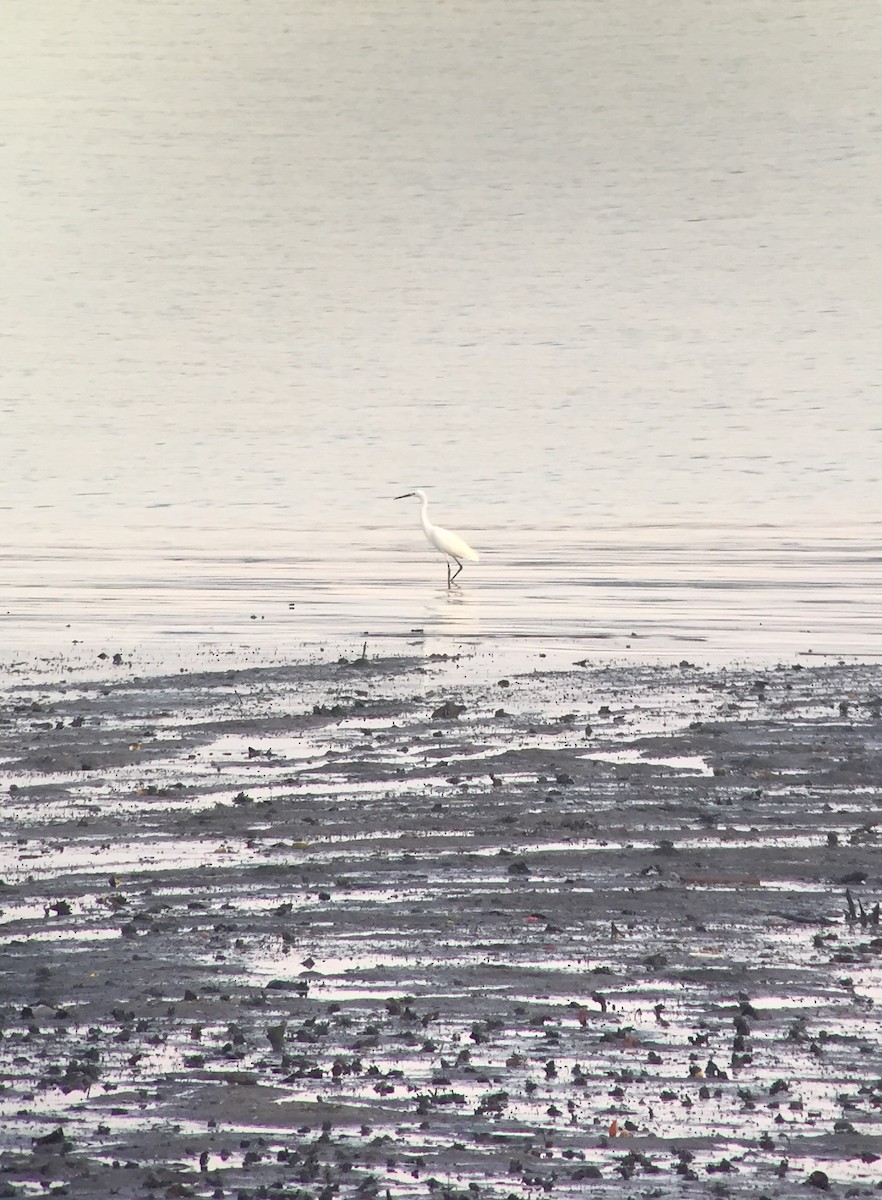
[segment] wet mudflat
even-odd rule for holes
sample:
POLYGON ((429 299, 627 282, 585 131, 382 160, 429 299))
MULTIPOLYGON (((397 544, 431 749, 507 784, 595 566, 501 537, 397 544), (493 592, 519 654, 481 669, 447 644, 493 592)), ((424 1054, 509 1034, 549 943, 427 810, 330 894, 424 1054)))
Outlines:
POLYGON ((788 664, 764 671, 609 665, 470 684, 467 667, 442 659, 392 659, 156 677, 24 682, 6 691, 0 709, 3 814, 0 901, 3 948, 0 1061, 0 1195, 310 1197, 607 1196, 877 1194, 882 1181, 882 933, 878 904, 882 896, 882 668, 788 664))

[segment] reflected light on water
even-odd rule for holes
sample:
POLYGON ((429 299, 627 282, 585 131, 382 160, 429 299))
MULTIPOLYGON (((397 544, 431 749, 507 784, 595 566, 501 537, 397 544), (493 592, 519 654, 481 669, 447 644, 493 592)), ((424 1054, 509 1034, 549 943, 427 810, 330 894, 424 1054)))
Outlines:
POLYGON ((794 531, 636 528, 596 530, 590 540, 574 530, 559 530, 540 539, 531 531, 487 531, 482 543, 492 547, 459 587, 445 588, 442 559, 393 528, 325 531, 319 554, 310 535, 288 540, 284 553, 268 544, 238 554, 211 544, 172 552, 160 548, 57 546, 38 551, 11 548, 3 557, 5 603, 0 625, 6 663, 35 654, 121 650, 124 656, 207 653, 274 662, 321 650, 355 656, 367 642, 369 653, 448 653, 532 647, 590 662, 608 658, 717 661, 831 653, 874 657, 882 653, 877 606, 879 579, 878 529, 869 525, 847 537, 822 530, 795 536, 794 531))

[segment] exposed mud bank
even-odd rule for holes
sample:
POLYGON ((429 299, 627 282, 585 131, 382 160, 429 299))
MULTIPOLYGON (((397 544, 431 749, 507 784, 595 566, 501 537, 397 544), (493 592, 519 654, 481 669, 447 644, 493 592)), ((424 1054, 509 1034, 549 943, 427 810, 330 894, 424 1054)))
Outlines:
POLYGON ((2 990, 0 1195, 362 1197, 488 1196, 741 1195, 871 1194, 882 1184, 882 1049, 877 1005, 882 1001, 882 758, 882 669, 858 666, 749 672, 637 667, 515 677, 475 688, 442 661, 391 660, 80 684, 22 684, 2 700, 2 990))

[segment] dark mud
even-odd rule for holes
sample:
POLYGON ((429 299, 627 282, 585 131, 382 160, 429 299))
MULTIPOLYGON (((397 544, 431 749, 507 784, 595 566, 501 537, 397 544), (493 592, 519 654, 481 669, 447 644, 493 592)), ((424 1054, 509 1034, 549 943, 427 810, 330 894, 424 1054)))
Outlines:
POLYGON ((311 1197, 728 1196, 871 1195, 882 1186, 882 939, 878 903, 882 896, 882 669, 861 666, 707 673, 693 667, 584 669, 469 686, 467 669, 451 662, 397 660, 101 682, 18 685, 0 707, 0 758, 3 766, 0 1195, 311 1197))

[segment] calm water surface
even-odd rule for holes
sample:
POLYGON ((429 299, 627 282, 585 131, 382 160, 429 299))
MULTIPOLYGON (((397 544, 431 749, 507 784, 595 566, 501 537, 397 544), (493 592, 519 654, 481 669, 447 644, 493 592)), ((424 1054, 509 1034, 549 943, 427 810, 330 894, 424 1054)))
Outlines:
POLYGON ((880 8, 867 0, 764 0, 728 7, 683 0, 418 5, 340 0, 205 5, 135 1, 77 6, 6 5, 0 42, 0 89, 6 114, 0 206, 6 236, 3 305, 0 658, 97 646, 171 660, 199 646, 272 657, 355 641, 531 645, 583 652, 688 657, 882 652, 879 606, 882 474, 879 330, 882 326, 880 8), (443 563, 423 544, 415 507, 390 497, 419 484, 431 489, 435 518, 466 534, 484 553, 458 593, 446 594, 443 563))

